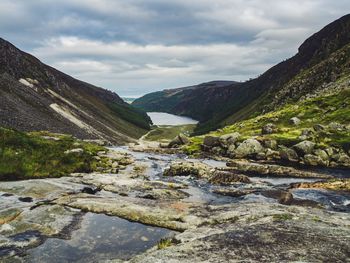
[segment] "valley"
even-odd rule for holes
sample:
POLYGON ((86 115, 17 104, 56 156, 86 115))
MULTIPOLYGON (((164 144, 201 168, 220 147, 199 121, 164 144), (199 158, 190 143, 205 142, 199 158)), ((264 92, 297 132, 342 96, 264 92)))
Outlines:
POLYGON ((191 86, 154 92, 137 99, 124 101, 114 92, 80 81, 43 63, 0 38, 0 233, 0 262, 131 262, 349 262, 350 252, 350 15, 345 15, 308 38, 300 47, 296 55, 274 66, 258 77, 245 82, 225 81, 213 81, 191 86))

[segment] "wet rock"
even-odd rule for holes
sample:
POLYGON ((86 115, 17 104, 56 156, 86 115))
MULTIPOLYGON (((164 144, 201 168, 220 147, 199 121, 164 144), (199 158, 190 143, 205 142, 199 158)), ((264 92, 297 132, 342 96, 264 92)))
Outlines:
POLYGON ((234 189, 220 188, 216 188, 218 189, 214 189, 213 192, 221 195, 235 197, 239 197, 254 193, 257 191, 253 189, 234 189))
POLYGON ((83 193, 94 195, 95 194, 99 191, 101 190, 97 188, 85 187, 80 191, 83 193))
POLYGON ((264 135, 265 134, 271 134, 277 131, 277 126, 275 124, 269 123, 267 124, 262 127, 262 131, 260 132, 264 135))
POLYGON ((291 188, 318 188, 330 190, 341 191, 350 191, 350 179, 330 179, 332 180, 325 181, 313 182, 309 182, 297 183, 291 184, 291 188))
POLYGON ((332 176, 320 173, 312 172, 304 170, 300 170, 292 167, 283 166, 271 164, 261 164, 244 161, 239 161, 233 160, 229 162, 228 161, 227 166, 236 171, 249 175, 258 175, 256 176, 266 175, 280 177, 289 177, 312 178, 332 178, 332 176))
POLYGON ((259 153, 264 151, 264 149, 260 142, 254 139, 248 139, 239 144, 239 146, 234 150, 234 154, 236 158, 238 158, 245 157, 250 155, 259 153))
POLYGON ((218 171, 215 171, 210 175, 209 182, 213 184, 224 185, 228 185, 236 183, 249 183, 251 182, 249 178, 245 175, 239 174, 232 172, 226 171, 222 171, 216 170, 218 171))
POLYGON ((292 149, 284 146, 280 146, 279 148, 279 152, 281 159, 286 160, 292 162, 297 162, 299 159, 299 157, 295 150, 292 149))
POLYGON ((219 139, 221 146, 227 148, 232 145, 236 145, 235 144, 239 139, 241 135, 237 132, 233 132, 235 133, 226 134, 219 137, 219 139))
POLYGON ((213 147, 218 146, 220 145, 220 141, 219 137, 213 136, 205 136, 203 141, 203 145, 209 147, 213 147))
POLYGON ((194 229, 190 229, 173 237, 180 242, 165 249, 152 249, 130 260, 131 263, 176 262, 188 263, 196 262, 296 262, 301 260, 307 262, 346 262, 348 258, 350 237, 349 222, 349 215, 342 213, 328 213, 319 209, 294 206, 293 207, 274 204, 239 204, 227 206, 225 211, 223 206, 215 207, 211 206, 212 214, 222 214, 214 219, 211 215, 211 224, 203 225, 194 229), (223 215, 230 215, 230 219, 223 221, 223 215), (305 233, 312 233, 312 235, 305 235, 305 233))
POLYGON ((191 175, 200 178, 205 177, 209 177, 211 169, 212 169, 210 166, 202 163, 194 162, 172 162, 169 168, 165 169, 163 175, 166 176, 187 176, 191 175))
POLYGON ((306 141, 308 140, 304 141, 303 141, 293 146, 293 149, 299 154, 297 155, 304 156, 306 154, 311 154, 313 151, 316 144, 310 141, 306 141))
POLYGON ((153 189, 149 191, 147 191, 144 193, 138 194, 137 197, 142 198, 156 200, 163 200, 161 201, 168 200, 178 200, 183 199, 189 197, 189 194, 183 191, 175 189, 153 189))
POLYGON ((175 137, 168 145, 168 147, 173 148, 184 145, 188 144, 190 142, 187 136, 181 133, 175 137))
POLYGON ((266 197, 276 199, 281 204, 287 205, 291 205, 294 199, 292 194, 288 191, 281 190, 277 189, 273 189, 273 190, 262 191, 261 194, 266 197))
POLYGON ((296 117, 292 117, 289 121, 290 124, 293 125, 298 125, 302 122, 301 121, 300 119, 296 117))
POLYGON ((33 198, 31 197, 19 197, 18 200, 22 202, 33 202, 33 198))

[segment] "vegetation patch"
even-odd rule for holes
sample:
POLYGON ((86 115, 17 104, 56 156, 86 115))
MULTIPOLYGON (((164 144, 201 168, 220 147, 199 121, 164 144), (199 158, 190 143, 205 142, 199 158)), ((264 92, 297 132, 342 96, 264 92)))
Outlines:
POLYGON ((58 177, 67 175, 76 172, 92 172, 98 167, 98 161, 94 158, 97 154, 97 152, 105 150, 105 148, 94 144, 88 143, 78 140, 71 136, 67 135, 61 135, 42 132, 25 133, 9 129, 0 128, 0 180, 13 180, 48 177, 58 177))
POLYGON ((196 125, 192 124, 188 124, 190 125, 178 125, 174 126, 164 125, 157 126, 152 130, 145 136, 145 139, 149 141, 169 141, 175 138, 178 134, 182 133, 188 136, 192 133, 196 125))

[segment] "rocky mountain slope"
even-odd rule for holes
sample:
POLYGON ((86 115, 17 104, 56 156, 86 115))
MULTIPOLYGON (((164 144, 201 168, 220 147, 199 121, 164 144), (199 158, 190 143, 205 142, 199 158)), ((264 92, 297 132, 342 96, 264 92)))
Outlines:
POLYGON ((80 138, 102 139, 117 143, 129 142, 139 137, 149 129, 150 120, 145 113, 132 107, 126 103, 115 93, 78 80, 42 63, 36 58, 18 49, 10 43, 0 38, 0 126, 14 128, 23 131, 36 131, 45 130, 58 133, 68 133, 80 138))
MULTIPOLYGON (((168 101, 175 96, 161 98, 156 102, 163 106, 158 109, 172 113, 186 115, 198 119, 200 123, 196 130, 197 135, 211 130, 231 124, 237 121, 249 118, 271 110, 277 109, 287 103, 295 102, 300 99, 307 97, 318 91, 325 89, 335 81, 349 74, 350 48, 350 15, 346 15, 328 25, 310 37, 299 47, 298 52, 295 56, 276 65, 257 78, 243 83, 236 83, 215 89, 211 89, 189 92, 184 100, 176 102, 181 106, 181 111, 169 105, 168 101)), ((150 96, 147 95, 134 104, 136 105, 143 101, 142 108, 147 109, 152 104, 145 99, 150 96)))

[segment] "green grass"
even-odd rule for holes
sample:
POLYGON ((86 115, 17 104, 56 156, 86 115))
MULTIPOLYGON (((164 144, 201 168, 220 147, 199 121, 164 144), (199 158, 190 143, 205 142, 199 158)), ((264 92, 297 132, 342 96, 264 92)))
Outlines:
MULTIPOLYGON (((243 140, 254 136, 261 137, 261 128, 268 123, 274 123, 279 130, 275 133, 263 136, 264 139, 273 139, 277 140, 278 144, 289 146, 301 141, 299 138, 303 129, 311 129, 316 124, 328 125, 331 122, 336 122, 347 125, 350 123, 350 89, 345 89, 337 93, 325 95, 318 97, 306 100, 297 104, 290 104, 285 106, 278 110, 261 115, 247 120, 241 121, 208 134, 218 136, 234 132, 238 132, 242 135, 240 139, 243 140), (296 116, 301 120, 301 124, 296 126, 289 124, 289 119, 296 116)), ((313 140, 321 146, 333 146, 340 147, 346 150, 350 150, 350 135, 349 131, 319 132, 313 140)), ((204 136, 191 137, 192 144, 184 147, 185 152, 189 154, 194 154, 200 150, 200 144, 202 144, 204 136)), ((344 81, 350 81, 347 79, 344 81)))
POLYGON ((28 133, 19 132, 11 129, 0 128, 0 180, 12 180, 49 177, 58 177, 67 175, 74 172, 90 172, 96 169, 97 162, 94 158, 97 152, 105 149, 103 147, 77 140, 70 136, 66 135, 54 135, 42 132, 28 133), (81 148, 85 151, 79 154, 75 153, 70 153, 66 154, 63 152, 76 148, 81 148), (43 138, 44 135, 58 137, 58 141, 43 138))
POLYGON ((174 244, 172 239, 167 238, 163 238, 165 239, 162 239, 158 242, 157 247, 159 249, 164 249, 173 245, 174 244))
POLYGON ((192 124, 188 125, 167 126, 165 125, 158 126, 149 132, 145 138, 146 140, 153 141, 168 141, 173 139, 180 133, 182 133, 186 135, 190 135, 193 131, 196 125, 192 124))
POLYGON ((108 106, 113 112, 117 113, 119 117, 143 129, 149 130, 150 128, 150 119, 147 114, 143 111, 132 106, 127 104, 109 103, 108 106))

